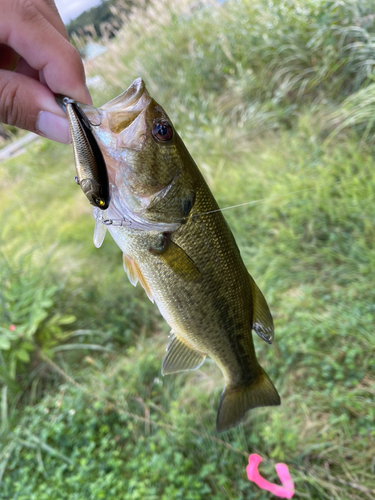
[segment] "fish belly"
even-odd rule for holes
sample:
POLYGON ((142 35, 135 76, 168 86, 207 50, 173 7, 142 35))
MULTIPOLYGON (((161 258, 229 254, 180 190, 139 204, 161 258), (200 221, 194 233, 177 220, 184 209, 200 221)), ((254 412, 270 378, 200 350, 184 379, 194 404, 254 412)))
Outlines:
MULTIPOLYGON (((253 305, 250 277, 243 262, 232 234, 221 212, 199 215, 209 211, 206 206, 197 205, 196 211, 182 227, 172 234, 172 242, 192 263, 197 272, 189 274, 179 269, 178 260, 169 263, 164 256, 153 251, 160 240, 160 234, 129 230, 124 228, 114 228, 122 231, 121 235, 113 235, 123 252, 136 262, 142 282, 147 284, 149 294, 170 326, 174 335, 183 342, 185 351, 191 354, 188 360, 189 368, 182 364, 182 370, 195 368, 201 365, 198 354, 211 356, 221 370, 225 380, 225 387, 221 397, 217 419, 217 431, 223 431, 238 424, 250 408, 280 404, 280 399, 272 383, 257 361, 252 337, 253 305)), ((172 373, 180 370, 174 369, 164 373, 172 373)))

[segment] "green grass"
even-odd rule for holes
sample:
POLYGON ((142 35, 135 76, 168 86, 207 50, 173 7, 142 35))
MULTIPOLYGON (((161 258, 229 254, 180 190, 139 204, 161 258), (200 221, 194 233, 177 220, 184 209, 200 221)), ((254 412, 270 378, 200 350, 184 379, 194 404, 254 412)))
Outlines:
POLYGON ((93 219, 85 198, 75 183, 71 148, 40 140, 21 156, 1 165, 1 245, 0 340, 9 339, 14 352, 25 350, 22 342, 31 342, 30 361, 22 353, 13 379, 9 371, 9 348, 1 350, 2 415, 0 459, 0 499, 194 499, 266 499, 271 497, 246 480, 247 455, 256 452, 263 456, 262 472, 270 481, 276 480, 274 462, 287 462, 296 485, 295 498, 357 500, 374 497, 374 349, 375 295, 372 276, 375 270, 375 179, 372 114, 374 21, 370 2, 289 1, 269 3, 240 1, 189 10, 184 3, 152 4, 146 15, 134 17, 109 45, 107 53, 90 63, 89 74, 101 74, 108 84, 105 92, 93 91, 94 102, 99 104, 121 92, 136 76, 143 76, 152 95, 166 108, 210 185, 221 207, 250 203, 224 212, 234 233, 246 265, 270 303, 277 331, 272 347, 255 337, 257 355, 282 395, 281 407, 255 409, 239 427, 219 436, 213 431, 223 380, 218 368, 208 359, 199 371, 161 378, 160 369, 169 330, 141 289, 130 286, 122 269, 121 253, 108 236, 98 251, 92 244, 93 219), (24 315, 16 314, 18 296, 26 297, 24 315), (39 301, 41 290, 53 289, 46 303, 39 301), (33 334, 30 329, 30 308, 37 313, 33 334), (11 323, 24 334, 17 338, 8 332, 11 323), (72 324, 55 318, 74 317, 72 324))

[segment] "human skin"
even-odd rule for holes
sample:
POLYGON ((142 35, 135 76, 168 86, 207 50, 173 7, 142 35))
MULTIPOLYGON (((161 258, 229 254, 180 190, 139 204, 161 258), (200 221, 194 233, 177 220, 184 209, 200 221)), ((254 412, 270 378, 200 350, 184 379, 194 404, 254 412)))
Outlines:
POLYGON ((63 94, 83 103, 92 104, 90 95, 85 83, 85 76, 82 61, 78 52, 71 44, 66 30, 53 0, 0 0, 0 121, 38 134, 61 143, 70 143, 71 139, 68 122, 64 113, 55 101, 55 94, 63 94))

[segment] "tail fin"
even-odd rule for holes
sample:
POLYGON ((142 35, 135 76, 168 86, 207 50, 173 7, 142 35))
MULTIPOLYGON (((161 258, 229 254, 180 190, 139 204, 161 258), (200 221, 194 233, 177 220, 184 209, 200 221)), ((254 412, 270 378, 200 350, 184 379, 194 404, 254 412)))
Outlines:
POLYGON ((275 406, 280 405, 280 398, 273 384, 266 373, 260 366, 259 377, 247 387, 224 388, 220 401, 217 417, 216 429, 219 433, 237 425, 245 416, 247 411, 253 408, 265 406, 275 406))

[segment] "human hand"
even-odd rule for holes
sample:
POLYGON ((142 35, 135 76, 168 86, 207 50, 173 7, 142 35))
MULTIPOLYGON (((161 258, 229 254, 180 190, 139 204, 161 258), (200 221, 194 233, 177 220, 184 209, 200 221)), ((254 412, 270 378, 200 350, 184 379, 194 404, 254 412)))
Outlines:
POLYGON ((63 94, 83 103, 92 104, 85 82, 84 68, 78 51, 70 44, 67 32, 53 0, 0 0, 0 121, 12 125, 31 131, 55 141, 66 143, 71 141, 68 122, 63 112, 56 102, 54 94, 63 94))

